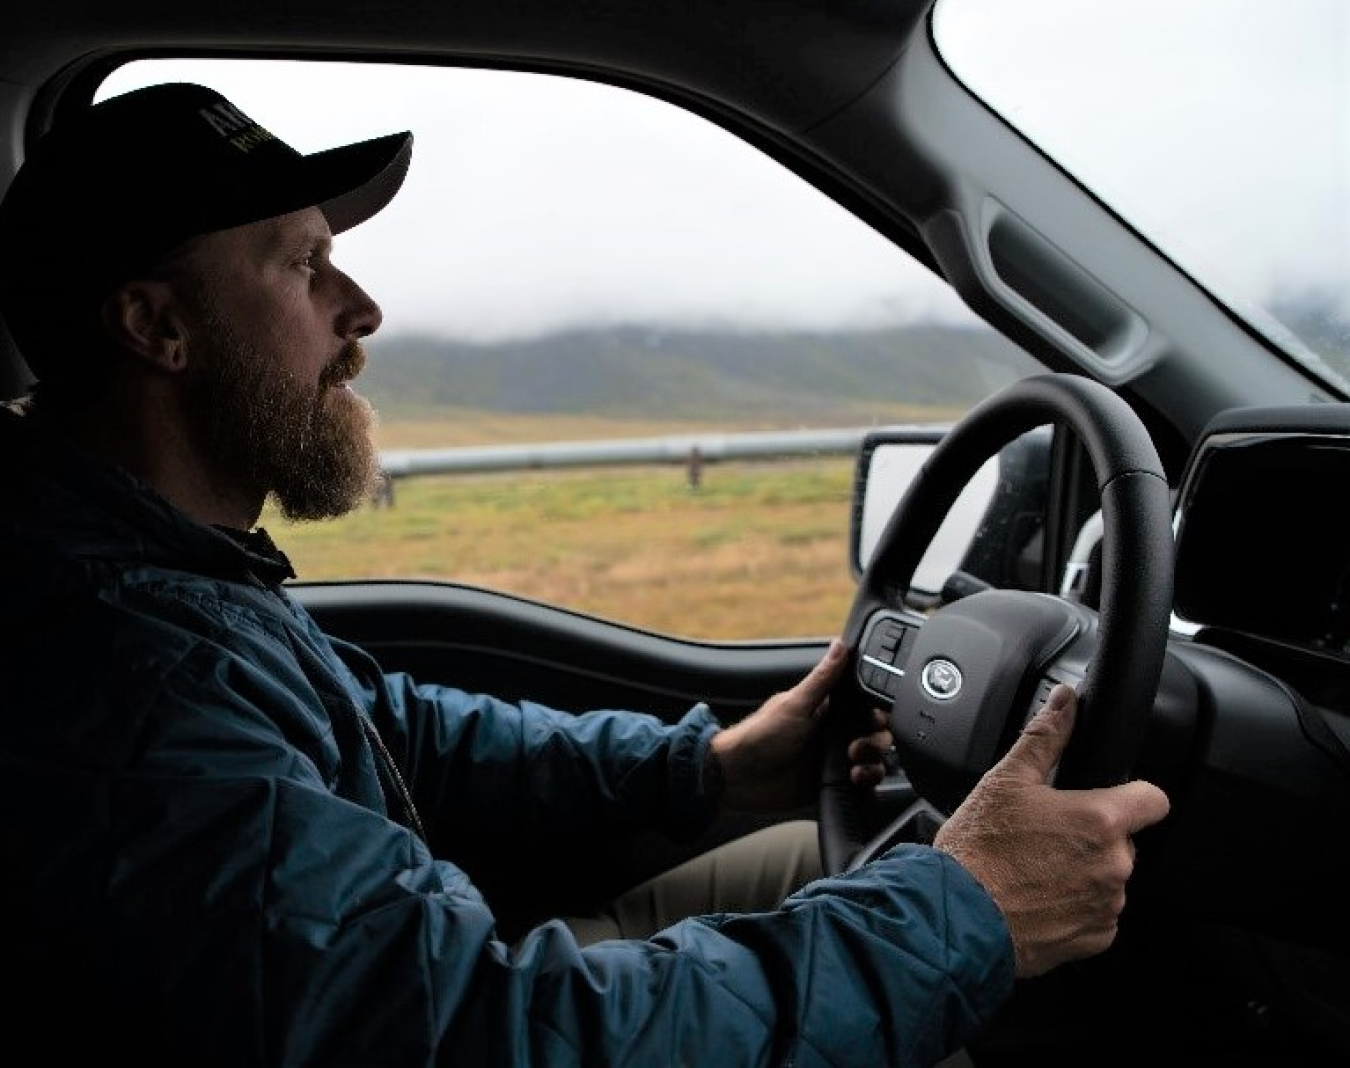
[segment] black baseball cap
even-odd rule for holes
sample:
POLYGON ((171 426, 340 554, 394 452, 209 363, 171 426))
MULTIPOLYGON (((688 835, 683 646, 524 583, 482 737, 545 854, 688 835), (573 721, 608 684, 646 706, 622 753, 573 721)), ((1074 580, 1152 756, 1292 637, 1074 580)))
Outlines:
POLYGON ((98 299, 191 237, 314 207, 321 209, 335 235, 357 225, 383 208, 401 187, 410 161, 412 134, 401 132, 306 155, 289 146, 213 89, 190 83, 164 83, 113 96, 60 121, 34 144, 0 204, 0 309, 32 369, 42 378, 59 370, 40 342, 43 315, 69 313, 70 301, 98 299))

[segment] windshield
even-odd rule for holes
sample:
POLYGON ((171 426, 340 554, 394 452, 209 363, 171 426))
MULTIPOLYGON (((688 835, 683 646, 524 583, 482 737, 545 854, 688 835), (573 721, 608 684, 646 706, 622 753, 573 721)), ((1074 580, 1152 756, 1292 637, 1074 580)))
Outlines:
POLYGON ((1233 311, 1340 393, 1350 389, 1350 5, 1341 0, 1050 0, 940 0, 934 12, 934 37, 943 59, 963 83, 1233 311))

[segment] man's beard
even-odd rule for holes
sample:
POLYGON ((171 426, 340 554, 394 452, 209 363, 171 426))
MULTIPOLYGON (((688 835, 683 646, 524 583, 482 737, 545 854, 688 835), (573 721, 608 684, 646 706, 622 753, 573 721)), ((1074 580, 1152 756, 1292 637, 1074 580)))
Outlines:
POLYGON ((223 479, 275 498, 282 515, 288 520, 314 520, 345 515, 371 496, 381 476, 374 439, 375 413, 367 401, 340 385, 360 373, 366 358, 360 343, 352 342, 323 371, 317 386, 299 381, 267 355, 245 342, 223 317, 208 310, 205 321, 211 341, 206 352, 196 343, 189 403, 194 423, 204 435, 202 443, 223 479))

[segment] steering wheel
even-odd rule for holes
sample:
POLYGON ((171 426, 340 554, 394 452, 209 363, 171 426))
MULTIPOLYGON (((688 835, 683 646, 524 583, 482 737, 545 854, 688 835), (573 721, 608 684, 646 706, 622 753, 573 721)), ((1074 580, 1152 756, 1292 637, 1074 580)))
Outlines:
POLYGON ((1079 692, 1079 712, 1073 736, 1055 773, 1055 785, 1072 789, 1124 782, 1138 757, 1165 658, 1172 602, 1173 542, 1169 485, 1150 436, 1130 406, 1106 386, 1077 374, 1049 373, 1020 380, 976 406, 943 437, 891 516, 863 573, 842 635, 851 657, 848 673, 831 696, 820 792, 820 843, 825 872, 834 874, 855 868, 901 840, 925 840, 1009 746, 1055 682, 1067 682, 1079 692), (924 615, 907 607, 906 595, 915 570, 958 495, 984 462, 1024 432, 1048 423, 1066 424, 1086 446, 1100 494, 1103 529, 1100 612, 1044 592, 983 589, 924 615), (847 742, 870 729, 870 708, 888 707, 898 758, 914 792, 914 802, 889 827, 865 840, 867 796, 850 783, 847 742))

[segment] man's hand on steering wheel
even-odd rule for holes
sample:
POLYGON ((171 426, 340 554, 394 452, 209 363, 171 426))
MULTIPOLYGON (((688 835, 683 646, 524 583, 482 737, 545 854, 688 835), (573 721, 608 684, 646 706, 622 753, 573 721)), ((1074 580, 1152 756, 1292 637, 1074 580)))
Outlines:
POLYGON ((1037 976, 1062 963, 1102 952, 1114 941, 1135 859, 1132 835, 1165 818, 1170 806, 1166 793, 1142 779, 1091 790, 1059 790, 1049 784, 1070 737, 1078 710, 1075 692, 1064 684, 1055 686, 1004 757, 987 772, 966 799, 937 831, 933 845, 957 859, 985 888, 1004 915, 1013 944, 1018 978, 1037 976))
MULTIPOLYGON (((812 802, 819 788, 819 752, 823 741, 821 724, 828 707, 828 696, 838 683, 848 663, 845 644, 836 638, 820 661, 796 686, 771 696, 756 712, 716 735, 712 742, 712 755, 717 760, 723 781, 722 803, 729 808, 745 811, 774 811, 812 802)), ((885 776, 884 758, 892 743, 887 714, 874 708, 871 732, 863 732, 848 744, 851 781, 863 790, 872 790, 885 776)))

